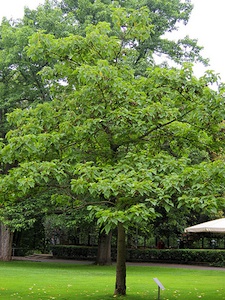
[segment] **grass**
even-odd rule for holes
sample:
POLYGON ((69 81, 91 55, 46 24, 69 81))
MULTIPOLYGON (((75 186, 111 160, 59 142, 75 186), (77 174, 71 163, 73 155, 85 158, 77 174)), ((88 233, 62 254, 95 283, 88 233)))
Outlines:
MULTIPOLYGON (((45 299, 70 300, 83 300, 87 299, 96 300, 103 300, 114 299, 113 294, 115 278, 115 266, 106 267, 102 267, 91 265, 82 265, 58 263, 46 263, 22 261, 24 262, 15 261, 11 262, 0 262, 0 300, 32 299, 39 300, 45 299)), ((161 292, 161 300, 175 300, 173 299, 186 300, 200 299, 209 300, 220 300, 225 299, 225 289, 224 285, 225 271, 219 270, 197 270, 163 267, 127 266, 127 293, 126 300, 139 300, 143 299, 150 300, 158 299, 158 287, 152 278, 156 277, 162 282, 166 289, 161 292)))

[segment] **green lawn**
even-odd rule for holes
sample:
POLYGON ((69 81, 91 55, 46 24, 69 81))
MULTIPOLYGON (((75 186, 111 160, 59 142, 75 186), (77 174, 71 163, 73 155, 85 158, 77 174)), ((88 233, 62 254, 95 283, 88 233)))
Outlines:
MULTIPOLYGON (((115 278, 115 266, 106 267, 102 267, 91 265, 82 265, 58 263, 45 263, 22 261, 24 262, 15 261, 6 263, 0 262, 0 300, 19 299, 31 299, 40 300, 44 299, 77 300, 89 299, 94 300, 101 300, 113 299, 113 295, 115 278)), ((161 292, 161 300, 172 300, 176 299, 185 300, 201 299, 208 300, 220 300, 225 299, 225 271, 180 269, 164 267, 127 266, 127 300, 138 300, 140 299, 153 300, 158 298, 158 290, 153 278, 156 277, 162 282, 166 289, 161 292)))

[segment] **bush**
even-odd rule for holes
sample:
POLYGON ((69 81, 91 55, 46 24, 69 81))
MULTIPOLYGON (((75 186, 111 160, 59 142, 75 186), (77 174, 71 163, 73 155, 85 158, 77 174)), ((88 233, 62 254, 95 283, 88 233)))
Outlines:
POLYGON ((225 266, 225 250, 219 250, 189 249, 162 249, 164 250, 148 249, 140 250, 128 250, 127 256, 127 260, 135 262, 135 261, 142 262, 159 262, 168 263, 189 264, 196 264, 216 266, 225 266))
MULTIPOLYGON (((155 262, 166 263, 189 264, 207 265, 216 266, 225 266, 225 250, 217 250, 213 249, 209 250, 200 249, 164 249, 160 250, 156 249, 127 249, 127 261, 134 262, 155 262)), ((97 247, 89 246, 58 245, 54 245, 56 246, 52 246, 52 252, 54 257, 58 258, 84 260, 96 260, 97 254, 97 247)), ((115 261, 116 259, 116 249, 112 247, 112 260, 115 261)))

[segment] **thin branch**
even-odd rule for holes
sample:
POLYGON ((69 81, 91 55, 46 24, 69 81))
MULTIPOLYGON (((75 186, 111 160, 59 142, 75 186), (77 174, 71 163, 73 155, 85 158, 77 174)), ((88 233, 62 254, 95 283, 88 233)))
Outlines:
POLYGON ((154 128, 148 131, 144 134, 138 138, 139 139, 137 140, 142 139, 153 132, 154 131, 160 129, 169 125, 176 121, 177 121, 181 119, 186 115, 188 114, 196 108, 193 108, 189 110, 179 117, 173 119, 163 124, 160 124, 158 125, 154 128))

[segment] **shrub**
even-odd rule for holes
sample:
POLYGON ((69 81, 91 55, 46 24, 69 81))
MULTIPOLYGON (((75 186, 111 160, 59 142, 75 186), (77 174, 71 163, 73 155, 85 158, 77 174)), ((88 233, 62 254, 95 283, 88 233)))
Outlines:
MULTIPOLYGON (((195 264, 217 266, 225 266, 225 250, 220 250, 212 249, 210 250, 198 249, 140 249, 127 249, 127 261, 136 262, 158 262, 167 263, 190 264, 195 264)), ((95 260, 97 256, 97 247, 89 246, 60 245, 52 246, 52 252, 54 257, 59 258, 70 259, 95 260)), ((116 249, 112 247, 112 260, 116 261, 116 249)))
POLYGON ((168 263, 191 264, 202 264, 216 266, 225 266, 225 250, 217 250, 211 249, 213 250, 196 249, 198 250, 192 249, 164 249, 160 250, 152 249, 146 249, 140 250, 128 250, 127 260, 135 262, 135 261, 144 262, 161 262, 168 263))

